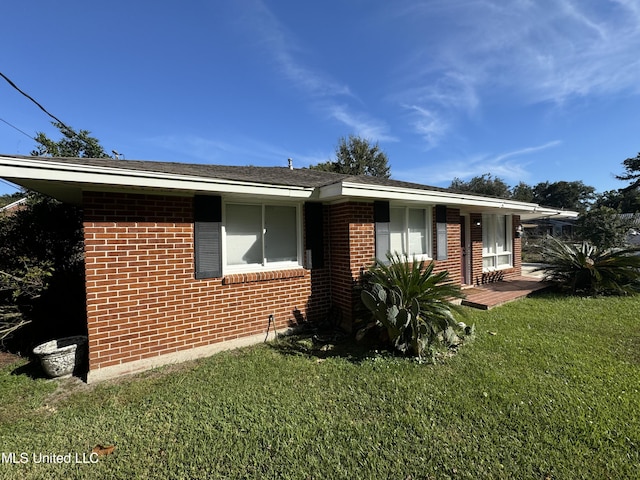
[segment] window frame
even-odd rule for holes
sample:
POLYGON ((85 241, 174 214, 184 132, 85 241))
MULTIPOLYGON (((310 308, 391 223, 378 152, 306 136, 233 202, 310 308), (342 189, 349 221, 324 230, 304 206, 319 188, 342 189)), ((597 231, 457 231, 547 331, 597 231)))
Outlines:
POLYGON ((276 201, 255 201, 236 199, 231 199, 222 202, 222 225, 221 229, 222 237, 222 275, 238 273, 251 273, 299 268, 303 266, 303 257, 302 204, 298 202, 296 203, 276 201), (227 207, 230 205, 249 206, 257 206, 261 207, 261 225, 262 233, 261 237, 262 249, 262 263, 240 264, 233 265, 228 263, 228 246, 227 242, 228 238, 227 231, 228 220, 227 215, 227 207), (267 262, 265 248, 265 226, 266 220, 265 211, 268 206, 277 207, 288 207, 295 208, 296 254, 296 260, 289 261, 267 262))
POLYGON ((433 206, 429 205, 395 204, 389 204, 389 252, 392 254, 398 253, 402 258, 410 260, 414 258, 419 261, 426 261, 433 260, 433 206), (413 255, 408 253, 398 252, 391 249, 391 238, 394 232, 391 229, 391 215, 392 210, 399 210, 403 209, 403 223, 404 247, 405 251, 409 252, 411 243, 410 235, 409 214, 410 210, 422 210, 424 215, 425 225, 425 238, 426 244, 425 246, 426 252, 413 255))
POLYGON ((482 214, 482 272, 484 273, 513 268, 514 263, 513 254, 513 222, 512 215, 490 214, 482 214), (498 224, 498 217, 504 218, 504 241, 504 246, 502 251, 498 251, 499 239, 497 234, 498 224), (499 257, 508 256, 508 263, 498 264, 499 257), (487 245, 484 240, 491 235, 492 245, 487 245), (484 262, 488 259, 492 259, 492 265, 486 267, 484 262), (488 252, 489 248, 493 251, 488 252))

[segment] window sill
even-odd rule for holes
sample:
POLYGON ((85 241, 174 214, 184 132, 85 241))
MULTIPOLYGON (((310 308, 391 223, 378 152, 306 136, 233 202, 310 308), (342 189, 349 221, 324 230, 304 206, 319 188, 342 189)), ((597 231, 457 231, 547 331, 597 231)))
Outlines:
POLYGON ((512 269, 514 268, 513 265, 502 265, 504 266, 493 267, 489 267, 483 268, 482 273, 489 273, 502 271, 512 269))
POLYGON ((303 268, 294 268, 296 269, 277 270, 247 273, 236 273, 225 275, 222 280, 222 284, 225 285, 240 284, 254 282, 260 282, 305 277, 308 271, 303 268))

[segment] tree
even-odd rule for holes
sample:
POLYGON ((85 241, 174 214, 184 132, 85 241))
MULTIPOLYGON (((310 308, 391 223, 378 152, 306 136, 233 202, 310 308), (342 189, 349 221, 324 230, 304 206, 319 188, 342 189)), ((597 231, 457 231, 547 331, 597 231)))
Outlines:
MULTIPOLYGON (((80 209, 35 192, 28 192, 28 200, 25 208, 7 216, 0 217, 0 328, 0 337, 3 331, 14 333, 13 348, 22 350, 47 337, 71 335, 86 332, 82 215, 80 209), (15 337, 15 327, 31 322, 30 326, 21 330, 20 338, 15 337), (51 322, 51 316, 64 318, 64 322, 51 322)), ((56 121, 55 125, 60 131, 63 137, 57 141, 50 140, 44 133, 37 133, 37 145, 32 155, 104 158, 108 157, 100 143, 85 130, 75 131, 56 121)))
POLYGON ((617 180, 629 181, 633 182, 622 190, 627 190, 638 189, 640 186, 640 152, 636 157, 628 158, 623 161, 623 165, 626 173, 621 174, 616 176, 617 180))
POLYGON ((580 240, 588 241, 601 250, 624 247, 627 242, 627 237, 629 232, 634 226, 633 222, 622 217, 619 211, 605 206, 601 206, 592 208, 587 212, 580 216, 576 224, 576 234, 580 240))
POLYGON ((533 187, 521 181, 521 182, 512 189, 511 196, 513 200, 524 202, 529 202, 529 203, 533 202, 534 195, 533 191, 533 187))
POLYGON ((457 177, 452 182, 449 188, 463 192, 468 192, 502 198, 509 198, 511 195, 509 187, 501 178, 492 176, 491 173, 486 173, 479 176, 475 176, 470 181, 466 182, 457 177))
POLYGON ((377 142, 372 146, 368 140, 352 135, 347 139, 344 137, 340 138, 335 154, 335 160, 330 160, 310 167, 311 169, 351 175, 365 175, 386 178, 390 178, 390 169, 387 156, 380 148, 377 142))
POLYGON ((541 205, 551 207, 560 208, 582 212, 586 211, 595 197, 595 187, 585 185, 582 181, 575 181, 569 182, 565 181, 552 182, 542 182, 536 185, 533 189, 533 201, 541 205))
POLYGON ((35 156, 69 157, 92 158, 109 158, 109 156, 96 138, 90 136, 90 132, 86 130, 75 131, 71 128, 59 122, 51 122, 60 132, 63 136, 60 140, 56 141, 51 140, 42 132, 38 132, 35 139, 37 143, 36 149, 30 153, 35 156))
POLYGON ((622 189, 606 191, 598 195, 592 208, 607 207, 617 210, 622 213, 635 213, 640 211, 640 189, 628 189, 624 188, 622 189))

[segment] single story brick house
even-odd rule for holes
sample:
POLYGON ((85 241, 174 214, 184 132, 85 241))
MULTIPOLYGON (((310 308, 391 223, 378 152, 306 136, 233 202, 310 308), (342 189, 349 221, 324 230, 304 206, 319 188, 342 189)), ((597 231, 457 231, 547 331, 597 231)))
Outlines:
POLYGON ((504 278, 521 275, 520 235, 522 221, 543 217, 574 217, 576 213, 541 207, 535 204, 454 192, 447 189, 394 180, 282 167, 247 167, 104 159, 31 157, 0 154, 0 177, 19 185, 82 206, 84 218, 86 301, 89 354, 88 382, 211 354, 219 350, 264 340, 270 326, 282 329, 301 320, 316 321, 326 316, 330 309, 347 325, 354 320, 360 276, 376 257, 383 259, 389 250, 436 262, 436 270, 449 270, 454 281, 464 285, 478 284, 497 272, 504 278))

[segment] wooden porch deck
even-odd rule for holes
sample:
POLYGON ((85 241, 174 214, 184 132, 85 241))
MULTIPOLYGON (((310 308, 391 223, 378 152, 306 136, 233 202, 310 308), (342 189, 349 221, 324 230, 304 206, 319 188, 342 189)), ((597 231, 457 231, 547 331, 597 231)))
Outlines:
POLYGON ((462 300, 462 305, 485 310, 528 296, 531 293, 546 288, 548 284, 533 276, 522 276, 506 280, 477 286, 463 290, 467 297, 462 300))

